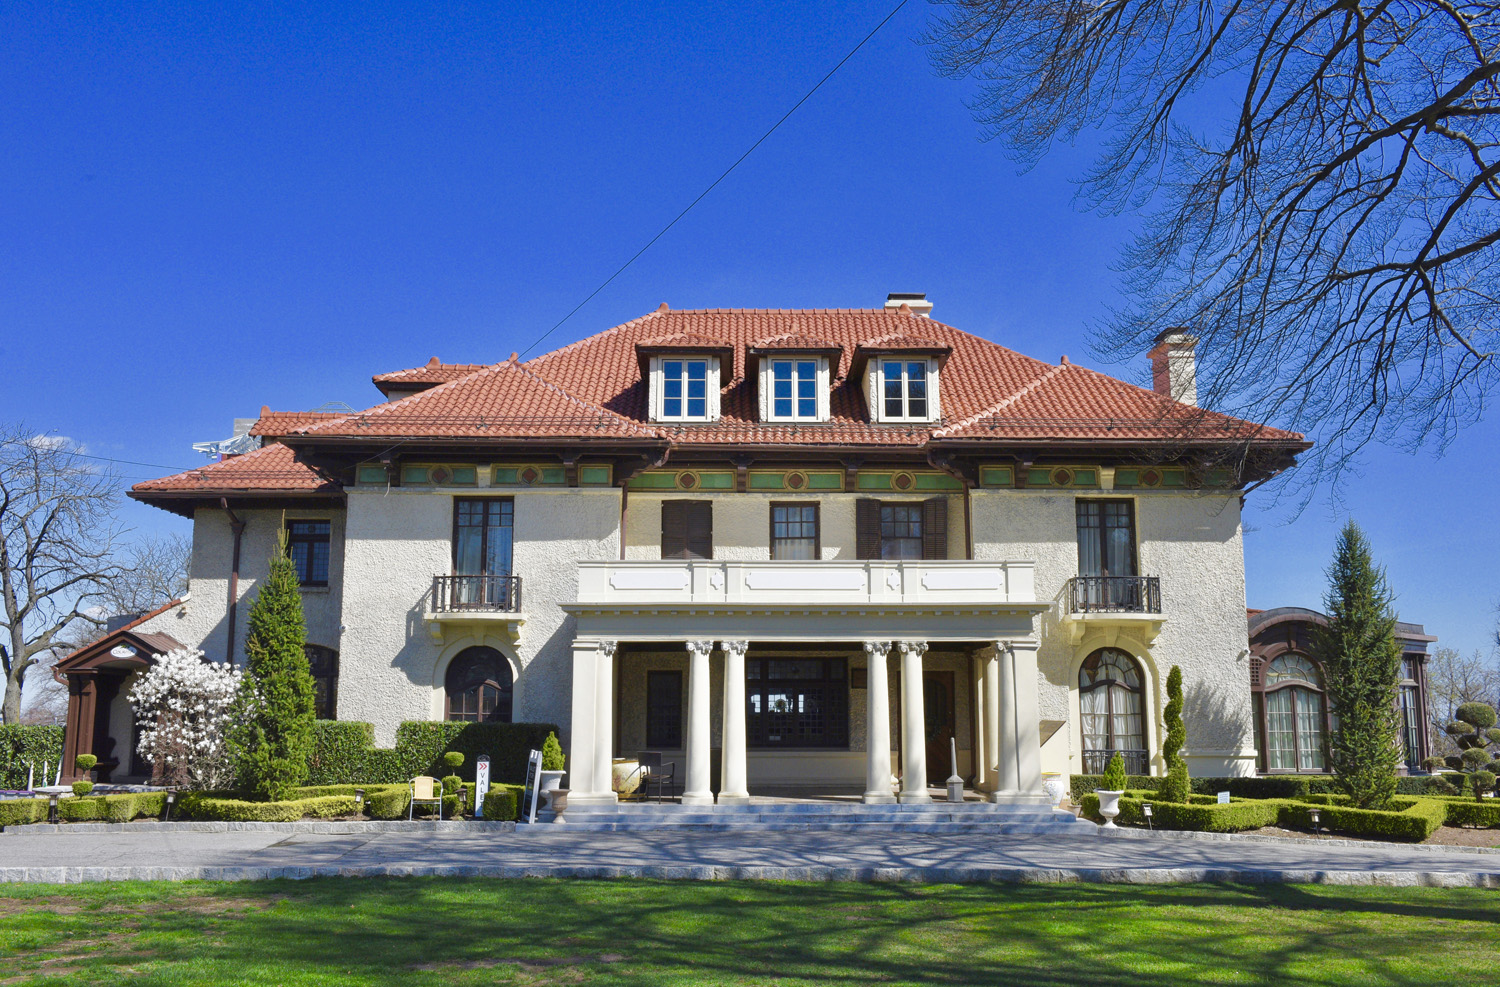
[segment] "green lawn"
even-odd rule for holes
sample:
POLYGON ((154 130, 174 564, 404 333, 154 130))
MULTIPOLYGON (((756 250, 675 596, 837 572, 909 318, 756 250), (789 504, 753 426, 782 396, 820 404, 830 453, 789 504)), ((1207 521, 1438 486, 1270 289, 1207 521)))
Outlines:
POLYGON ((974 886, 453 879, 319 879, 259 883, 107 884, 67 887, 0 887, 0 984, 635 984, 961 984, 1152 985, 1166 983, 1387 984, 1488 983, 1494 978, 1500 893, 1472 889, 1088 885, 974 886))

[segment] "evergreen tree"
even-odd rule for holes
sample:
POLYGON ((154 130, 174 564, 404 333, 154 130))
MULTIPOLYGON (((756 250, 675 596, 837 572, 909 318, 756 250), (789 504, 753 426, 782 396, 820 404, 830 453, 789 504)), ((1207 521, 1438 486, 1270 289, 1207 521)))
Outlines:
POLYGON ((1187 802, 1190 789, 1190 778, 1185 760, 1180 753, 1186 738, 1182 714, 1184 705, 1181 668, 1174 665, 1168 675, 1166 686, 1168 700, 1164 713, 1166 733, 1162 746, 1163 759, 1167 769, 1165 781, 1158 790, 1158 796, 1165 801, 1187 802))
POLYGON ((1402 758, 1396 700, 1402 655, 1394 637, 1393 597, 1382 569, 1374 564, 1368 539, 1356 523, 1349 521, 1338 538, 1335 559, 1327 571, 1329 583, 1325 604, 1329 619, 1327 626, 1316 629, 1313 644, 1314 655, 1323 667, 1330 708, 1339 726, 1330 739, 1330 766, 1337 783, 1358 808, 1382 808, 1396 790, 1396 769, 1402 758))
POLYGON ((305 651, 305 623, 295 566, 288 553, 284 532, 271 562, 269 575, 250 610, 245 650, 248 666, 245 687, 253 704, 253 713, 240 738, 240 782, 257 796, 272 800, 289 798, 293 789, 306 782, 313 743, 314 707, 314 685, 305 651))

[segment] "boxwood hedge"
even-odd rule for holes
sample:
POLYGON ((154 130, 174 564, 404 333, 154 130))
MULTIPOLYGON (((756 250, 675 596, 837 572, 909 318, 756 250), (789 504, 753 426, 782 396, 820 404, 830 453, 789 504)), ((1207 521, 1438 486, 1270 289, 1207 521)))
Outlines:
POLYGON ((491 762, 491 777, 511 783, 523 782, 530 750, 540 750, 548 734, 558 728, 548 723, 484 723, 407 721, 399 725, 394 749, 374 748, 371 724, 346 721, 317 721, 314 731, 314 752, 310 759, 309 783, 315 785, 354 783, 399 783, 421 774, 439 777, 449 772, 441 757, 446 751, 457 751, 465 755, 460 775, 471 782, 477 755, 487 754, 491 762))

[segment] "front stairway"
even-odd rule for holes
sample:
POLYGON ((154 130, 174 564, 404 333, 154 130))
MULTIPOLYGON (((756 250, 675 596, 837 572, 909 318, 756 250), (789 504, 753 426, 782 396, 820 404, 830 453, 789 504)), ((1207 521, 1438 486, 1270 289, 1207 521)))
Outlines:
POLYGON ((605 806, 568 806, 560 816, 532 825, 520 824, 516 832, 541 832, 563 824, 571 831, 646 832, 665 830, 712 832, 779 832, 824 831, 884 833, 991 833, 997 835, 1039 835, 1093 831, 1094 825, 1078 819, 1068 812, 1037 805, 1000 805, 979 801, 876 805, 842 801, 796 801, 757 799, 746 805, 685 806, 673 804, 627 803, 605 806))

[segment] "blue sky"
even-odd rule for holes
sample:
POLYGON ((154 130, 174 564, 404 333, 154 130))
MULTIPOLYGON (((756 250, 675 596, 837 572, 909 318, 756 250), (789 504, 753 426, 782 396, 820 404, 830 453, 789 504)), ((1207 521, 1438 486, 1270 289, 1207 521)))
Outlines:
MULTIPOLYGON (((75 438, 97 454, 174 467, 197 465, 191 442, 226 437, 232 417, 341 401, 361 407, 379 399, 368 376, 428 360, 493 361, 528 347, 707 185, 889 11, 891 4, 442 5, 441 9, 341 5, 111 6, 7 3, 0 14, 0 416, 75 438)), ((1101 217, 1074 206, 1072 181, 1089 161, 1087 149, 1059 147, 1029 174, 976 136, 963 84, 936 76, 916 41, 930 8, 913 1, 743 165, 638 262, 547 341, 548 349, 644 313, 664 300, 674 307, 854 307, 880 304, 888 291, 928 291, 940 319, 1042 359, 1069 358, 1141 383, 1147 361, 1105 367, 1088 355, 1089 330, 1117 297, 1113 264, 1133 219, 1101 217)), ((1350 514, 1366 526, 1399 594, 1399 610, 1460 650, 1490 647, 1500 533, 1487 504, 1500 481, 1493 419, 1468 432, 1442 457, 1376 448, 1336 503, 1325 490, 1297 519, 1257 491, 1245 516, 1249 605, 1318 605, 1335 532, 1350 514)), ((187 521, 131 503, 124 514, 140 530, 186 530, 187 521)), ((130 479, 165 472, 123 465, 130 479)))

